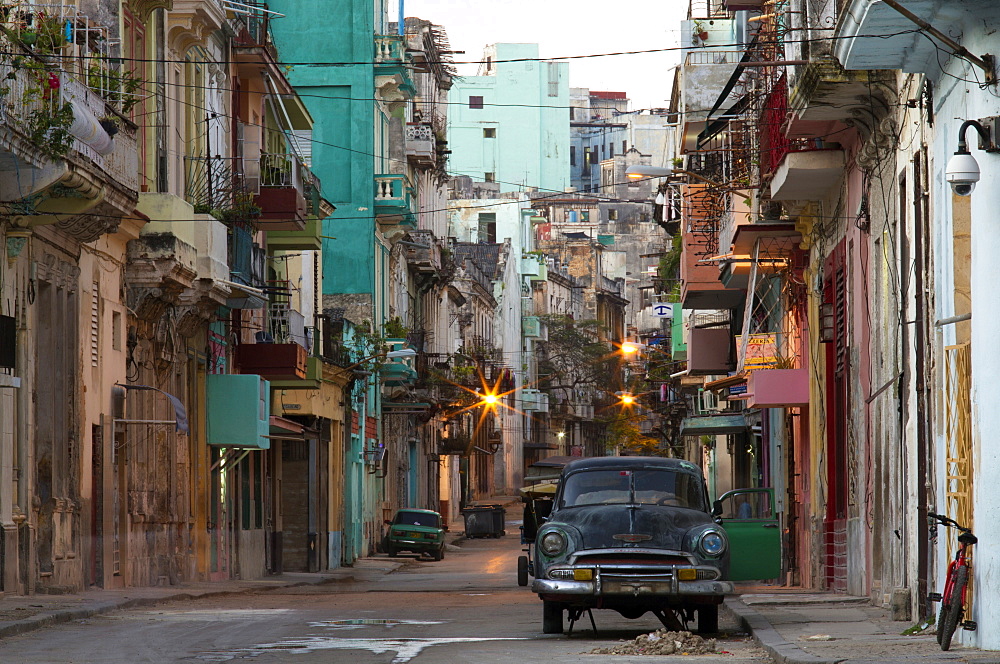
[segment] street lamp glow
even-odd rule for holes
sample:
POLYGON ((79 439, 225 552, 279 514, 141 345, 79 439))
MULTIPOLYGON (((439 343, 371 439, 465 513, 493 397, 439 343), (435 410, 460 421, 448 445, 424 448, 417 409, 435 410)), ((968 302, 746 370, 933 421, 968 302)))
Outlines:
POLYGON ((487 394, 482 397, 482 402, 487 405, 493 405, 497 403, 498 399, 497 395, 491 394, 487 394))
POLYGON ((635 397, 629 394, 623 394, 621 397, 621 403, 624 405, 632 405, 635 401, 635 397))
POLYGON ((667 167, 660 167, 644 165, 634 165, 627 168, 625 172, 626 177, 633 180, 638 180, 647 178, 666 177, 673 173, 674 169, 667 167))
POLYGON ((565 434, 566 435, 564 431, 560 431, 556 433, 556 437, 560 439, 561 439, 565 438, 565 434))
POLYGON ((622 352, 627 355, 630 354, 638 353, 640 349, 639 345, 629 342, 624 342, 621 346, 622 352))

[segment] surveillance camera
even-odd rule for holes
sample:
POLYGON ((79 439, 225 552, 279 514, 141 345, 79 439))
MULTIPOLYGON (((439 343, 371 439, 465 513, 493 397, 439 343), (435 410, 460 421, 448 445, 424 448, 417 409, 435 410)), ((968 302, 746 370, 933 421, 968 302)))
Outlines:
POLYGON ((968 152, 960 150, 953 155, 949 161, 946 170, 946 181, 950 183, 953 191, 956 195, 967 196, 971 194, 980 178, 980 170, 977 162, 968 152))

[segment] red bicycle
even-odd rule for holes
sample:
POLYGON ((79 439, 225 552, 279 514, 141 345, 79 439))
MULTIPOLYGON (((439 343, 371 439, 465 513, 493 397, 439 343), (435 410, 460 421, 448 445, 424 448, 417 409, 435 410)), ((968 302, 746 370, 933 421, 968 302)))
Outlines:
POLYGON ((970 529, 962 526, 955 521, 943 515, 928 512, 932 540, 936 539, 936 531, 938 523, 944 526, 954 528, 960 532, 958 537, 959 547, 948 568, 943 593, 929 593, 928 600, 942 602, 938 619, 937 639, 943 652, 949 650, 954 632, 960 623, 965 630, 974 631, 977 627, 975 621, 967 620, 962 622, 966 604, 966 596, 971 569, 971 546, 979 541, 970 529))

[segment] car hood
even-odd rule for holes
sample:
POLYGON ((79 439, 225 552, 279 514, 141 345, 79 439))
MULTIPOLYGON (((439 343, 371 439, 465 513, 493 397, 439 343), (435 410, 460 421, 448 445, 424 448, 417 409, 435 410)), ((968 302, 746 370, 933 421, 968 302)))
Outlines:
POLYGON ((581 548, 588 549, 634 547, 685 550, 684 542, 687 532, 695 527, 713 522, 710 514, 696 510, 666 506, 638 505, 634 506, 612 505, 599 505, 565 508, 553 515, 548 523, 553 524, 563 523, 576 529, 584 537, 581 548), (634 543, 629 543, 613 537, 621 534, 636 535, 648 535, 650 539, 634 543))

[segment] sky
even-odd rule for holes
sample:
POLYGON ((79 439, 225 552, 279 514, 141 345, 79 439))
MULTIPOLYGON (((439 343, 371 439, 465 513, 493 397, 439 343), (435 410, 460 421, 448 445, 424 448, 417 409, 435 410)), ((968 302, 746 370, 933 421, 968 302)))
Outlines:
MULTIPOLYGON (((464 60, 479 61, 486 45, 496 43, 539 43, 541 58, 550 58, 678 47, 680 21, 686 17, 688 0, 632 0, 618 5, 614 3, 559 0, 502 0, 495 2, 464 0, 405 0, 404 15, 425 19, 445 28, 453 49, 467 53, 453 55, 456 62, 464 60)), ((680 61, 677 50, 659 53, 611 56, 569 60, 570 87, 584 87, 596 90, 627 92, 632 101, 631 110, 666 106, 672 84, 673 68, 680 61)), ((476 75, 478 65, 458 65, 459 74, 476 75)), ((394 0, 390 0, 390 18, 398 14, 394 0)))

